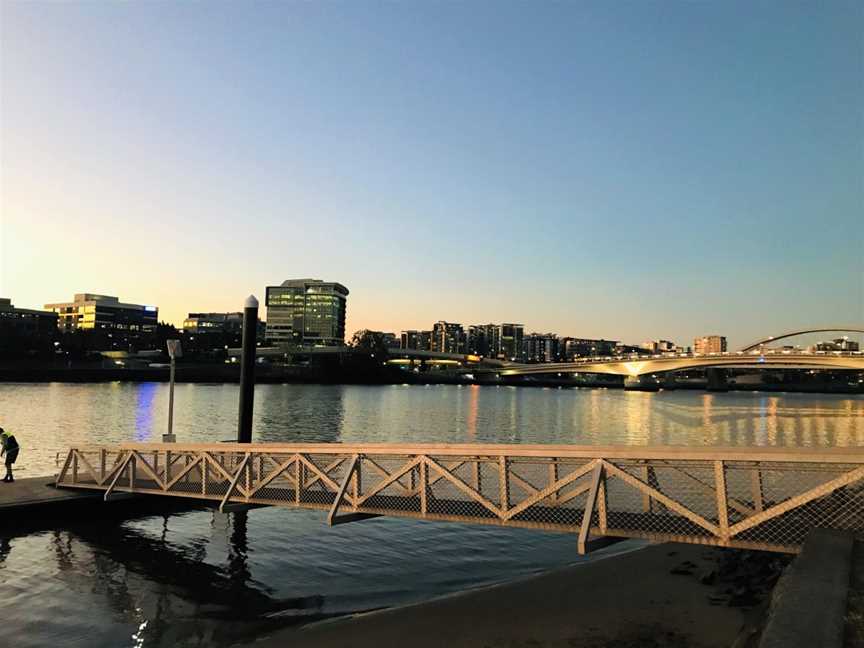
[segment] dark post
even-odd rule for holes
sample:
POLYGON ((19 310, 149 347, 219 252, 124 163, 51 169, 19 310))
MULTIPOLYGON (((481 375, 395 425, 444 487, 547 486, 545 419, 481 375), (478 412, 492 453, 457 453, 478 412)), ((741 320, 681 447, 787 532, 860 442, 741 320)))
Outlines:
POLYGON ((238 443, 250 443, 252 438, 252 424, 254 393, 256 352, 256 342, 258 318, 258 300, 251 294, 245 301, 242 335, 242 348, 238 428, 237 439, 238 443))

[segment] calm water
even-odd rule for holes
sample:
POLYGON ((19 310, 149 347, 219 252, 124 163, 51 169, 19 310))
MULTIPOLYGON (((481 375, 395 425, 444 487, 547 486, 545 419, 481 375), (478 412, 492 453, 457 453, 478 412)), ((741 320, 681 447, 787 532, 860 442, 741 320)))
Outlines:
MULTIPOLYGON (((568 535, 381 518, 332 528, 327 527, 322 513, 271 508, 231 515, 202 511, 103 520, 99 523, 24 525, 0 517, 0 583, 5 614, 0 627, 0 646, 165 646, 228 645, 305 618, 421 600, 430 596, 576 562, 575 541, 568 535)), ((574 390, 449 386, 332 386, 266 385, 256 390, 255 440, 267 441, 461 441, 525 443, 864 446, 864 398, 822 395, 678 392, 642 393, 613 390, 574 390)), ((22 445, 20 477, 53 474, 56 454, 74 443, 159 440, 166 424, 167 386, 117 383, 92 385, 0 385, 0 425, 15 431, 22 445)), ((232 438, 236 423, 237 385, 196 385, 177 385, 175 428, 179 441, 210 441, 232 438)))

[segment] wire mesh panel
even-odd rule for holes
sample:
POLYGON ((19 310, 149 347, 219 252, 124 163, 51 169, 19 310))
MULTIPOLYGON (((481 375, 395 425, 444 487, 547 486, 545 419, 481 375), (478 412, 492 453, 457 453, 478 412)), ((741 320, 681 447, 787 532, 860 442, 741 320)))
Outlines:
POLYGON ((195 446, 133 444, 70 449, 57 480, 59 486, 105 490, 106 498, 113 492, 153 493, 198 499, 328 510, 331 524, 349 515, 388 515, 577 532, 581 548, 588 533, 796 552, 811 529, 822 527, 864 533, 864 454, 830 452, 777 451, 770 453, 762 449, 582 448, 575 446, 348 446, 325 444, 294 446, 263 444, 218 444, 195 446))

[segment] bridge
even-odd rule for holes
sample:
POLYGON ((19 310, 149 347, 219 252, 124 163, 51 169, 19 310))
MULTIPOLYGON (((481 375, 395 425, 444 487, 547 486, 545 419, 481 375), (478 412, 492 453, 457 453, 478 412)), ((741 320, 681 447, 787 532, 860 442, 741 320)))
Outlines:
POLYGON ((586 358, 571 362, 532 364, 510 364, 498 370, 490 370, 501 376, 539 375, 556 373, 565 374, 590 373, 634 377, 692 369, 724 368, 835 369, 864 371, 864 352, 816 352, 812 353, 777 351, 751 352, 739 352, 702 355, 698 354, 667 354, 669 355, 596 358, 586 358))
POLYGON ((72 447, 56 480, 59 488, 100 490, 106 499, 119 492, 216 502, 220 507, 261 505, 321 510, 331 525, 384 516, 528 528, 574 534, 578 551, 585 553, 590 536, 632 538, 797 553, 808 533, 818 527, 864 533, 864 448, 805 449, 471 444, 288 444, 256 443, 174 444, 170 443, 72 447))
POLYGON ((729 352, 702 354, 692 353, 683 354, 667 353, 648 356, 635 354, 600 358, 581 358, 573 362, 533 364, 509 364, 497 374, 501 376, 521 376, 525 375, 579 373, 615 375, 630 378, 693 369, 751 368, 855 370, 864 371, 864 351, 805 351, 786 349, 766 349, 765 345, 775 343, 780 340, 807 334, 827 332, 847 332, 864 333, 864 328, 836 326, 793 330, 776 336, 770 336, 747 345, 737 352, 729 352))

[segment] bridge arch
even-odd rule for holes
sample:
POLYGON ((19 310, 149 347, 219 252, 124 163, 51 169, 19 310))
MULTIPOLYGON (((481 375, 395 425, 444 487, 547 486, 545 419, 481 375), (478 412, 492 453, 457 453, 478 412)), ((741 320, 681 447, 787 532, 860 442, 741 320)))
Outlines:
POLYGON ((747 352, 755 349, 765 344, 775 342, 779 340, 804 334, 824 332, 847 332, 864 333, 864 328, 837 326, 839 327, 820 328, 816 328, 792 331, 784 333, 778 336, 771 336, 741 348, 740 351, 747 352))

